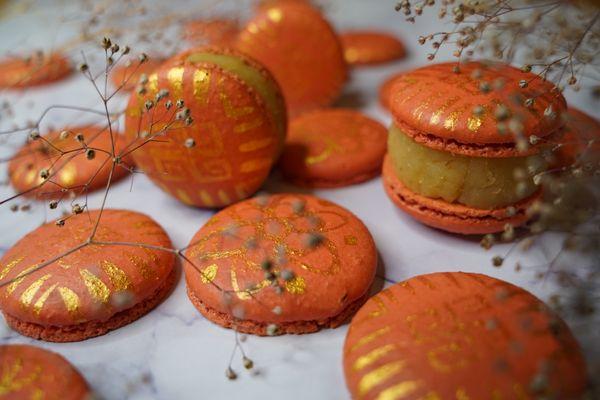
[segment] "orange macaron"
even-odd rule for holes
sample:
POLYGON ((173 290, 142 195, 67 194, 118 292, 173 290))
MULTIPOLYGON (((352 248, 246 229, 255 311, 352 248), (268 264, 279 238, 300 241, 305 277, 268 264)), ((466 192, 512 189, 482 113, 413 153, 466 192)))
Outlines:
POLYGON ((389 33, 374 31, 351 31, 340 34, 340 38, 344 53, 345 58, 348 64, 357 66, 362 65, 378 65, 401 59, 406 55, 405 46, 397 37, 389 33))
POLYGON ((446 63, 424 67, 404 74, 393 82, 389 106, 394 120, 389 132, 388 157, 383 170, 384 184, 389 197, 402 209, 423 223, 447 231, 465 234, 482 234, 502 231, 508 223, 517 227, 527 220, 526 210, 541 194, 532 176, 545 170, 545 161, 541 154, 545 140, 535 144, 531 137, 550 139, 562 135, 563 120, 561 116, 566 109, 566 101, 554 85, 534 75, 506 65, 469 62, 464 64, 446 63))
POLYGON ((93 397, 90 389, 85 379, 65 358, 58 354, 41 348, 28 345, 0 345, 0 396, 4 400, 41 399, 86 400, 93 397))
POLYGON ((288 129, 288 137, 280 162, 280 167, 286 179, 300 186, 313 187, 340 187, 362 182, 377 176, 381 171, 381 167, 387 146, 387 130, 383 125, 359 112, 348 109, 324 109, 305 114, 292 120, 288 129))
POLYGON ((144 76, 148 77, 152 73, 165 61, 159 58, 149 58, 143 62, 136 61, 119 64, 111 70, 110 77, 112 83, 115 88, 121 88, 124 90, 134 90, 140 83, 140 79, 144 76))
POLYGON ((422 275, 394 285, 373 296, 357 313, 350 324, 343 349, 343 363, 347 386, 354 399, 536 399, 540 398, 571 399, 582 399, 587 383, 585 363, 579 346, 566 324, 541 301, 525 290, 506 282, 480 274, 455 272, 422 275))
POLYGON ((404 73, 399 73, 391 76, 384 81, 381 85, 379 89, 379 103, 384 109, 389 111, 390 109, 391 98, 393 91, 392 89, 395 83, 404 73))
MULTIPOLYGON (((63 131, 54 131, 35 139, 30 139, 11 159, 8 165, 8 172, 11 183, 17 192, 29 197, 44 199, 56 199, 61 198, 70 193, 78 195, 87 193, 94 190, 105 187, 110 175, 112 183, 125 176, 131 168, 131 162, 128 156, 123 157, 119 164, 115 164, 111 177, 111 170, 113 163, 111 134, 107 127, 99 126, 82 126, 69 128, 63 131)), ((116 156, 128 148, 125 137, 114 130, 113 135, 116 156)))
POLYGON ((192 302, 205 317, 222 326, 257 335, 294 334, 314 332, 322 328, 334 328, 343 323, 366 299, 376 270, 377 254, 373 239, 364 224, 349 211, 331 202, 307 195, 293 194, 279 194, 249 199, 229 207, 216 214, 194 236, 185 255, 190 262, 184 265, 188 294, 192 302))
POLYGON ((285 104, 278 85, 266 68, 235 50, 209 47, 190 50, 171 58, 149 76, 143 91, 131 94, 126 115, 126 136, 137 149, 131 154, 137 166, 163 190, 186 204, 202 207, 222 207, 250 196, 260 188, 281 153, 286 134, 287 122, 285 104))
POLYGON ((237 48, 261 62, 273 73, 283 90, 290 115, 295 116, 311 110, 329 105, 338 97, 347 78, 347 67, 339 39, 331 26, 317 8, 303 2, 284 1, 265 4, 241 31, 237 41, 237 48))
POLYGON ((55 342, 78 341, 101 335, 135 321, 160 303, 170 291, 175 281, 175 257, 173 252, 161 249, 171 249, 171 243, 166 233, 156 222, 146 215, 130 211, 108 209, 103 211, 92 243, 80 248, 75 248, 86 242, 93 231, 100 216, 100 211, 91 211, 76 215, 59 224, 52 222, 43 225, 26 235, 5 253, 1 260, 0 285, 1 283, 0 307, 8 325, 21 334, 38 339, 55 342))
POLYGON ((218 18, 210 19, 193 20, 189 21, 185 24, 183 29, 185 38, 194 45, 211 45, 228 47, 234 44, 240 29, 239 23, 236 19, 218 18))
POLYGON ((59 53, 43 54, 45 53, 36 53, 27 58, 19 57, 8 58, 0 61, 0 88, 24 88, 46 84, 59 80, 69 75, 72 69, 69 60, 63 55, 59 53))

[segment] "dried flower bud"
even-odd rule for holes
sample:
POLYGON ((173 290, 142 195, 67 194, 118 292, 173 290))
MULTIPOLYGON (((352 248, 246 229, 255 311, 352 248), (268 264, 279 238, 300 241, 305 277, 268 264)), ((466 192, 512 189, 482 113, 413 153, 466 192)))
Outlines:
POLYGON ((81 214, 83 211, 83 207, 82 207, 77 203, 72 206, 72 213, 75 214, 81 214))
POLYGON ((500 256, 494 256, 492 259, 492 263, 494 267, 499 267, 503 265, 504 259, 500 256))
POLYGON ((169 100, 165 103, 165 107, 167 110, 171 109, 173 104, 171 100, 169 100))
POLYGON ((495 241, 495 238, 493 234, 487 234, 482 238, 480 242, 480 246, 487 250, 491 248, 493 245, 495 241))
POLYGON ((130 52, 130 48, 129 46, 125 46, 122 51, 122 54, 125 55, 129 53, 130 52))
POLYGON ((277 325, 275 324, 268 324, 266 328, 266 332, 268 336, 273 336, 277 335, 279 329, 277 325))
POLYGON ((144 104, 144 106, 146 109, 148 111, 153 108, 154 104, 154 102, 150 100, 147 100, 144 104))
POLYGON ((32 129, 29 134, 30 139, 35 140, 39 139, 40 137, 39 131, 36 129, 32 129))
POLYGON ((105 37, 102 39, 101 46, 102 48, 106 50, 110 48, 111 46, 111 40, 109 38, 105 37))
POLYGON ((88 160, 92 160, 94 159, 96 154, 95 151, 95 150, 88 148, 85 153, 88 160))
POLYGON ((141 53, 138 57, 138 58, 140 62, 140 63, 144 63, 148 61, 148 57, 147 54, 143 53, 141 53))
POLYGON ((52 209, 56 209, 58 205, 58 201, 51 201, 49 204, 49 208, 52 209))
POLYGON ((196 144, 194 139, 192 138, 187 138, 184 143, 184 146, 187 148, 191 148, 195 147, 196 144))
POLYGON ((69 131, 62 131, 59 136, 60 139, 63 140, 67 138, 68 138, 69 134, 70 134, 69 131))
POLYGON ((529 140, 530 144, 535 145, 539 142, 540 138, 539 137, 535 135, 531 135, 529 138, 529 140))
POLYGON ((42 179, 47 180, 49 178, 50 174, 49 170, 47 169, 41 169, 39 175, 42 179))
POLYGON ((89 66, 85 63, 81 63, 83 64, 80 64, 78 68, 80 72, 87 72, 89 70, 89 66))
POLYGON ((85 139, 83 134, 81 133, 77 133, 75 137, 75 140, 78 142, 83 143, 85 139))
POLYGON ((65 221, 64 219, 60 219, 55 222, 55 224, 60 227, 61 227, 65 225, 65 221))
POLYGON ((184 101, 182 99, 178 99, 176 102, 176 108, 180 109, 184 107, 184 101))
POLYGON ((248 369, 248 370, 252 369, 254 365, 252 360, 244 356, 242 360, 244 368, 248 369))
POLYGON ((527 88, 528 86, 528 82, 525 80, 520 80, 519 85, 522 88, 527 88))
POLYGON ((237 375, 234 370, 230 367, 229 366, 226 370, 225 375, 229 380, 235 380, 237 377, 237 375))

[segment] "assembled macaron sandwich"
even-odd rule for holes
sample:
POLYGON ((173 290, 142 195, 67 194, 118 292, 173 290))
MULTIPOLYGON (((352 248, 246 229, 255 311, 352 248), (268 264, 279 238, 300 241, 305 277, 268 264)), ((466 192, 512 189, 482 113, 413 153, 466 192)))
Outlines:
POLYGON ((533 74, 505 65, 471 62, 463 64, 446 63, 429 66, 405 73, 395 80, 390 92, 389 105, 393 118, 388 140, 388 155, 383 167, 384 185, 389 196, 401 209, 425 224, 447 231, 464 234, 484 234, 502 231, 507 224, 514 226, 523 225, 528 219, 526 210, 541 194, 532 177, 544 170, 544 159, 540 156, 545 140, 562 134, 563 120, 560 115, 566 110, 566 101, 554 85, 533 74))

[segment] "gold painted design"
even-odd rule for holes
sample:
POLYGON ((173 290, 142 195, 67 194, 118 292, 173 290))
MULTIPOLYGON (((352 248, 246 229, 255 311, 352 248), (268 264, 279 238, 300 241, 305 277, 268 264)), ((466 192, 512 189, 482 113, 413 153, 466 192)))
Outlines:
POLYGON ((47 280, 53 275, 47 274, 32 282, 30 286, 25 289, 21 295, 20 301, 23 306, 28 307, 31 303, 36 294, 46 280, 47 280))
POLYGON ((395 349, 397 347, 393 344, 388 344, 381 347, 373 349, 373 350, 366 354, 357 358, 353 365, 353 370, 358 371, 367 367, 386 355, 395 349))
POLYGON ((167 78, 171 87, 173 90, 173 94, 176 99, 180 99, 182 95, 183 91, 183 83, 184 67, 175 67, 170 69, 167 75, 167 78))
POLYGON ((470 398, 467 394, 464 388, 457 388, 456 393, 456 400, 470 400, 470 398))
POLYGON ((270 282, 268 280, 264 280, 260 283, 254 287, 249 289, 241 290, 238 283, 237 278, 236 272, 232 269, 230 273, 231 285, 237 296, 241 300, 249 300, 252 296, 254 294, 258 292, 265 287, 269 286, 270 282))
POLYGON ((19 257, 7 263, 0 271, 0 280, 4 278, 12 269, 14 267, 20 263, 24 258, 25 257, 19 257))
POLYGON ((410 395, 414 393, 420 386, 417 381, 405 381, 389 387, 379 393, 375 400, 397 400, 405 398, 410 395))
POLYGON ((283 14, 280 8, 272 8, 267 11, 267 15, 270 20, 276 23, 280 22, 283 18, 283 14))
POLYGON ((183 189, 178 188, 175 193, 177 197, 178 198, 183 202, 186 204, 192 204, 194 203, 189 194, 183 189))
POLYGON ((73 313, 77 312, 80 303, 78 295, 74 291, 67 287, 58 287, 58 291, 61 297, 66 308, 69 313, 73 313))
POLYGON ((385 326, 365 336, 358 340, 356 344, 355 344, 350 348, 350 352, 354 352, 355 351, 359 348, 364 346, 369 343, 370 343, 375 340, 375 339, 388 333, 392 330, 389 326, 385 326))
POLYGON ((265 148, 272 144, 274 138, 270 137, 265 138, 255 139, 241 144, 238 148, 240 152, 251 152, 265 148))
POLYGON ((456 111, 454 111, 445 119, 444 124, 444 128, 451 131, 455 130, 456 127, 458 122, 458 117, 460 116, 460 112, 456 111))
POLYGON ((334 140, 328 137, 324 137, 320 138, 325 142, 326 148, 319 154, 314 155, 310 156, 306 156, 305 161, 306 165, 312 165, 320 163, 328 159, 333 153, 338 152, 344 151, 334 140))
POLYGON ((34 304, 33 309, 35 314, 39 315, 47 299, 54 290, 56 288, 57 284, 55 283, 45 291, 44 292, 38 299, 34 304))
POLYGON ((301 295, 305 293, 306 289, 306 284, 304 279, 300 276, 295 276, 294 278, 290 280, 285 282, 285 287, 288 292, 292 294, 301 295))
POLYGON ((38 264, 34 264, 19 273, 16 278, 11 284, 7 286, 6 291, 9 295, 17 289, 17 288, 22 282, 29 273, 37 268, 38 264))
POLYGON ((212 206, 215 204, 214 201, 208 192, 204 190, 201 190, 199 194, 202 201, 206 206, 212 206))
POLYGON ((355 236, 351 235, 347 235, 344 237, 344 241, 346 245, 354 246, 357 245, 358 241, 358 240, 355 236))
POLYGON ((40 366, 36 366, 32 372, 27 376, 21 378, 17 378, 23 369, 23 361, 21 358, 17 358, 12 365, 9 364, 2 367, 2 374, 0 377, 0 397, 7 396, 20 391, 25 388, 29 387, 33 383, 38 380, 42 373, 42 369, 40 366))
POLYGON ((222 203, 229 204, 231 203, 231 199, 230 198, 225 191, 221 190, 219 190, 217 194, 218 194, 218 196, 222 203))
POLYGON ((145 278, 149 278, 153 276, 153 271, 146 260, 134 254, 128 253, 127 254, 130 262, 139 270, 141 275, 145 278))
POLYGON ((93 299, 99 302, 107 303, 110 295, 110 291, 108 287, 95 275, 86 269, 81 269, 80 274, 89 293, 93 299))
POLYGON ((147 88, 150 93, 153 94, 158 92, 158 77, 157 73, 152 73, 148 78, 147 88))
POLYGON ((67 187, 71 187, 75 184, 77 177, 77 170, 74 164, 69 162, 62 167, 58 173, 58 180, 60 184, 67 187))
POLYGON ((205 284, 213 282, 218 272, 218 266, 215 264, 211 264, 202 270, 201 279, 202 283, 206 283, 205 284))
POLYGON ((210 84, 210 75, 208 71, 200 69, 194 70, 193 81, 193 94, 195 99, 201 104, 207 104, 208 100, 208 95, 210 84))
POLYGON ((131 283, 126 273, 120 268, 115 264, 109 261, 105 260, 101 262, 101 266, 105 273, 108 275, 114 290, 119 291, 126 290, 131 287, 131 283))
POLYGON ((389 363, 379 367, 362 376, 358 385, 358 390, 359 396, 364 396, 375 387, 379 385, 398 373, 404 369, 405 362, 400 360, 389 363))
POLYGON ((240 167, 240 171, 243 173, 248 173, 263 169, 267 169, 271 167, 272 161, 270 158, 263 158, 261 159, 255 159, 248 161, 244 162, 240 167))
POLYGON ((264 121, 262 117, 258 116, 256 118, 250 121, 241 123, 236 125, 233 129, 234 133, 243 133, 259 127, 263 125, 264 121))
POLYGON ((219 97, 226 115, 229 118, 236 119, 248 115, 252 114, 254 111, 254 107, 250 106, 235 107, 231 101, 228 95, 223 91, 219 92, 219 97))

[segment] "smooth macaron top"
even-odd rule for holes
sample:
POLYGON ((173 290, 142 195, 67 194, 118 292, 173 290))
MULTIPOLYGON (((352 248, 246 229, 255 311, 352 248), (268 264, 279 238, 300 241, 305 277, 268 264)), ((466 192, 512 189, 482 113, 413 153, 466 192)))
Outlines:
POLYGON ((311 186, 340 186, 359 182, 370 178, 379 172, 387 146, 387 130, 383 125, 359 112, 347 109, 324 109, 305 114, 292 120, 289 127, 287 140, 280 164, 284 174, 291 180, 311 186))
POLYGON ((371 298, 353 318, 344 344, 344 368, 347 384, 354 398, 367 399, 397 398, 410 399, 426 398, 437 399, 540 398, 580 398, 586 388, 586 368, 579 346, 567 326, 538 299, 527 291, 506 282, 480 274, 451 272, 418 276, 390 287, 371 298))
POLYGON ((91 394, 87 383, 80 373, 64 358, 59 354, 37 347, 26 345, 0 345, 0 397, 5 400, 34 399, 57 400, 82 400, 90 398, 91 394))
POLYGON ((266 68, 235 50, 209 47, 189 50, 168 60, 148 77, 144 93, 131 95, 126 118, 126 136, 142 146, 131 154, 139 167, 166 191, 185 203, 205 207, 225 206, 248 196, 255 192, 264 181, 283 148, 287 125, 285 104, 279 86, 266 68), (155 137, 161 143, 144 143, 155 137), (178 115, 183 112, 187 113, 178 119, 178 115), (162 100, 154 101, 162 94, 162 100))
POLYGON ((27 58, 18 57, 8 58, 0 61, 0 88, 23 88, 45 84, 53 82, 63 78, 70 74, 71 68, 69 60, 63 55, 59 53, 53 53, 47 54, 37 53, 27 58))
POLYGON ((522 125, 522 136, 546 137, 560 130, 563 124, 561 115, 566 109, 566 101, 552 83, 537 76, 503 64, 487 64, 480 62, 469 62, 464 64, 444 63, 423 67, 407 73, 394 82, 390 103, 390 107, 395 122, 404 132, 415 140, 430 147, 465 155, 489 157, 508 157, 533 153, 537 151, 533 146, 527 151, 518 151, 515 145, 515 137, 508 128, 504 130, 500 124, 506 124, 506 117, 511 117, 522 125), (529 106, 524 105, 527 99, 534 99, 533 104, 529 106), (522 81, 527 82, 526 87, 521 87, 522 81))
MULTIPOLYGON (((0 290, 0 307, 4 313, 20 320, 46 326, 66 326, 92 321, 104 321, 121 311, 128 309, 150 297, 162 286, 174 267, 174 253, 133 245, 104 245, 90 244, 36 270, 36 266, 60 256, 86 241, 93 230, 99 211, 90 211, 68 218, 63 226, 58 226, 53 222, 45 224, 26 235, 5 253, 0 262, 0 282, 9 283, 0 290)), ((94 240, 102 242, 120 242, 149 245, 171 248, 171 242, 164 230, 152 218, 140 213, 122 210, 103 210, 94 240)))
POLYGON ((241 50, 261 62, 272 72, 282 88, 290 115, 298 115, 304 112, 331 104, 338 96, 347 77, 347 67, 340 42, 333 29, 317 9, 303 2, 284 1, 272 3, 260 8, 257 14, 240 33, 236 45, 241 50))
POLYGON ((573 164, 578 159, 587 161, 597 159, 600 153, 600 122, 590 115, 570 106, 565 115, 566 122, 565 127, 565 135, 555 142, 560 145, 557 153, 559 160, 561 166, 573 164))
MULTIPOLYGON (((112 145, 110 132, 106 126, 80 126, 67 128, 63 131, 53 131, 35 140, 31 140, 22 147, 12 158, 8 165, 8 170, 11 183, 16 191, 30 197, 57 198, 64 196, 63 190, 71 190, 78 194, 83 193, 105 186, 110 174, 112 163, 112 145), (42 170, 48 170, 48 179, 43 178, 41 174, 42 170), (89 157, 88 148, 93 151, 94 157, 89 157), (83 143, 77 140, 78 135, 82 135, 83 143), (61 132, 68 132, 64 136, 61 132)), ((126 175, 130 167, 130 158, 125 156, 120 165, 116 165, 111 177, 114 181, 126 175)), ((124 136, 118 132, 113 131, 113 138, 115 146, 115 156, 127 149, 127 142, 124 136)))
POLYGON ((373 65, 380 64, 396 60, 404 57, 406 53, 404 44, 396 37, 390 33, 377 31, 370 31, 351 31, 345 32, 340 35, 346 61, 351 65, 373 65))
POLYGON ((192 239, 186 255, 195 265, 185 264, 185 271, 188 288, 206 307, 242 319, 265 323, 321 321, 337 316, 366 294, 374 277, 377 261, 377 255, 373 239, 364 224, 349 211, 331 202, 307 195, 293 194, 279 194, 249 199, 224 209, 208 221, 192 239), (263 268, 265 261, 272 265, 270 271, 280 276, 276 281, 282 289, 279 294, 272 282, 266 276, 263 268), (272 312, 275 307, 281 308, 279 313, 272 312), (222 290, 229 291, 229 295, 225 295, 222 290), (288 274, 288 279, 281 278, 288 274))

